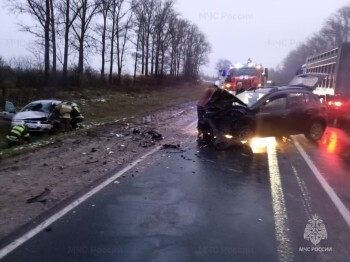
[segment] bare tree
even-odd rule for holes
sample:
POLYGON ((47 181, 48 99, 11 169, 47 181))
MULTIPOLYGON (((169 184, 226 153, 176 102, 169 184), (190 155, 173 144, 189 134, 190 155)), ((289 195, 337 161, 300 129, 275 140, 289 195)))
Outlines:
POLYGON ((220 70, 229 68, 232 64, 232 62, 230 60, 226 59, 221 59, 216 63, 215 68, 218 72, 220 70))
POLYGON ((135 34, 136 36, 136 42, 135 40, 134 44, 136 47, 135 51, 134 70, 134 83, 136 80, 137 67, 139 55, 139 49, 141 37, 143 32, 144 16, 145 11, 144 9, 144 5, 142 4, 142 0, 133 0, 131 4, 131 9, 134 15, 134 22, 133 20, 135 34))
POLYGON ((177 41, 177 45, 175 59, 175 75, 178 76, 179 76, 181 70, 180 68, 182 59, 185 55, 185 49, 186 37, 186 33, 189 31, 187 30, 190 26, 190 25, 188 21, 181 19, 178 24, 177 28, 178 28, 177 36, 178 40, 177 41))
POLYGON ((49 4, 50 6, 50 17, 51 33, 52 51, 52 70, 55 74, 57 70, 57 48, 56 39, 56 35, 55 22, 56 24, 55 17, 55 13, 54 0, 50 0, 49 4))
POLYGON ((208 43, 204 34, 200 32, 198 27, 196 25, 192 25, 188 28, 187 32, 186 49, 184 59, 184 76, 190 79, 198 77, 199 73, 200 67, 208 62, 208 55, 211 50, 210 44, 208 43))
POLYGON ((39 52, 36 51, 35 56, 43 61, 46 80, 48 81, 51 68, 54 73, 59 67, 56 62, 62 63, 63 79, 67 79, 68 65, 77 55, 77 71, 81 77, 84 72, 84 65, 92 56, 87 50, 96 47, 101 56, 101 78, 106 75, 106 66, 109 61, 109 82, 112 83, 114 69, 115 65, 119 81, 127 58, 127 49, 134 45, 136 50, 131 57, 135 59, 134 68, 134 80, 139 71, 146 76, 150 75, 158 77, 169 74, 173 76, 184 74, 191 78, 198 75, 200 66, 208 61, 207 57, 210 47, 205 37, 198 28, 182 18, 174 9, 174 0, 40 0, 6 0, 17 13, 26 13, 33 17, 34 25, 22 24, 21 29, 36 36, 36 42, 39 52), (70 59, 72 54, 76 55, 70 59))
POLYGON ((131 11, 126 7, 126 0, 112 0, 111 7, 111 12, 110 16, 111 20, 110 46, 110 60, 109 81, 110 85, 113 79, 113 75, 114 59, 115 53, 116 51, 118 62, 117 60, 118 66, 118 78, 120 82, 121 70, 122 65, 120 63, 121 59, 121 55, 124 56, 125 45, 121 45, 123 37, 123 33, 126 27, 129 27, 130 23, 130 19, 128 17, 127 20, 128 22, 124 24, 124 20, 131 11), (123 47, 123 50, 120 49, 123 47))
POLYGON ((48 83, 50 71, 50 35, 51 13, 50 0, 8 0, 9 8, 16 13, 23 14, 21 13, 28 14, 34 18, 35 23, 34 25, 20 24, 21 30, 32 34, 38 38, 44 41, 44 49, 45 79, 47 85, 48 83))
POLYGON ((96 14, 98 10, 99 6, 99 2, 95 0, 73 0, 72 5, 75 11, 77 9, 77 14, 76 23, 72 23, 72 28, 74 32, 77 42, 76 47, 78 51, 78 71, 79 75, 82 75, 84 70, 84 52, 85 46, 89 46, 89 41, 92 38, 89 36, 89 32, 91 29, 90 25, 93 18, 96 14))
POLYGON ((144 38, 145 46, 145 71, 145 75, 148 76, 149 74, 149 68, 150 48, 150 43, 152 30, 154 30, 154 22, 155 10, 156 0, 147 0, 149 1, 144 1, 145 5, 145 10, 144 21, 145 21, 144 25, 145 39, 144 38))
POLYGON ((111 11, 111 7, 114 0, 101 0, 100 9, 99 11, 102 16, 102 19, 103 23, 101 28, 99 28, 98 33, 102 34, 101 35, 101 78, 104 78, 105 72, 105 61, 106 49, 107 29, 107 24, 108 16, 111 11))
POLYGON ((60 0, 57 4, 58 19, 58 24, 61 25, 62 30, 60 30, 56 29, 58 34, 63 38, 63 60, 62 64, 63 66, 62 70, 63 74, 63 77, 66 78, 68 69, 69 50, 70 38, 70 32, 73 25, 80 11, 82 6, 76 6, 72 5, 72 0, 60 0))
POLYGON ((156 8, 155 31, 155 36, 156 34, 155 41, 156 41, 155 46, 155 76, 164 74, 162 73, 160 69, 162 61, 161 62, 161 57, 162 53, 164 59, 164 46, 169 33, 167 23, 170 16, 172 12, 173 8, 174 1, 172 0, 167 0, 163 2, 159 2, 157 7, 156 8))
POLYGON ((117 38, 117 46, 116 44, 117 50, 117 56, 118 74, 118 78, 119 82, 121 79, 121 75, 124 63, 124 59, 126 50, 126 45, 129 39, 129 33, 131 28, 132 14, 130 14, 127 18, 125 22, 122 26, 122 30, 119 31, 121 35, 120 34, 117 38))
POLYGON ((45 77, 46 85, 48 82, 50 66, 50 0, 45 0, 46 5, 45 6, 45 77))

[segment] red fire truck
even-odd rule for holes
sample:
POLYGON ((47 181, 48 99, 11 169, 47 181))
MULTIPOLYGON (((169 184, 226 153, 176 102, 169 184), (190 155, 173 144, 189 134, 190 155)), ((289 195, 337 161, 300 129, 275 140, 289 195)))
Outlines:
POLYGON ((240 64, 233 65, 229 69, 225 70, 221 70, 221 76, 225 77, 223 85, 226 90, 231 91, 238 91, 238 89, 243 89, 239 91, 246 90, 253 87, 258 88, 263 86, 266 82, 268 75, 268 69, 263 67, 262 65, 257 65, 252 63, 248 63, 244 65, 240 64))

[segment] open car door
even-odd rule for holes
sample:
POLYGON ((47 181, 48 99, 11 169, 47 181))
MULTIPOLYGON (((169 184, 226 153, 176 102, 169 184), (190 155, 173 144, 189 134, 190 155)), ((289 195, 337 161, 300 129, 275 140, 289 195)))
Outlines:
POLYGON ((5 101, 5 103, 2 113, 1 112, 3 120, 10 121, 11 121, 13 117, 16 113, 16 109, 13 103, 8 101, 5 101))

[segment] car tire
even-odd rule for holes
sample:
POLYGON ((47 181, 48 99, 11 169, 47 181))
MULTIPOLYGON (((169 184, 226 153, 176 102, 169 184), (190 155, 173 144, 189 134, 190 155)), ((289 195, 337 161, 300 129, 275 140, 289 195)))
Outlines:
POLYGON ((240 127, 237 132, 237 137, 238 141, 239 141, 243 144, 244 144, 254 137, 254 132, 255 134, 253 127, 250 125, 245 125, 241 127, 240 127))
POLYGON ((325 130, 325 125, 322 121, 316 120, 317 121, 313 121, 309 127, 308 131, 304 134, 307 139, 313 142, 315 142, 319 141, 322 137, 325 130))
POLYGON ((198 132, 197 141, 199 145, 204 144, 209 144, 213 142, 214 141, 214 137, 211 130, 208 128, 204 128, 202 129, 198 129, 198 132))

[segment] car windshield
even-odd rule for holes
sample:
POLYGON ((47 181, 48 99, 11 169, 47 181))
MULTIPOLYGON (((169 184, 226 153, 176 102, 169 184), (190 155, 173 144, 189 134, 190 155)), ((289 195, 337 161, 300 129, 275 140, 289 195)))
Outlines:
POLYGON ((231 69, 230 71, 230 75, 233 76, 241 76, 245 75, 252 76, 258 76, 259 74, 258 70, 254 68, 241 68, 237 69, 231 69))
POLYGON ((297 75, 299 76, 295 76, 289 84, 289 86, 297 86, 306 87, 311 89, 314 90, 317 86, 321 79, 319 78, 324 78, 324 76, 308 75, 297 75))
POLYGON ((238 98, 243 102, 249 107, 251 107, 254 105, 263 97, 269 92, 266 91, 261 89, 261 90, 248 91, 241 93, 235 96, 238 98))
POLYGON ((46 113, 51 113, 53 108, 52 103, 50 102, 34 102, 29 104, 23 108, 22 108, 20 112, 31 111, 41 112, 46 113))

